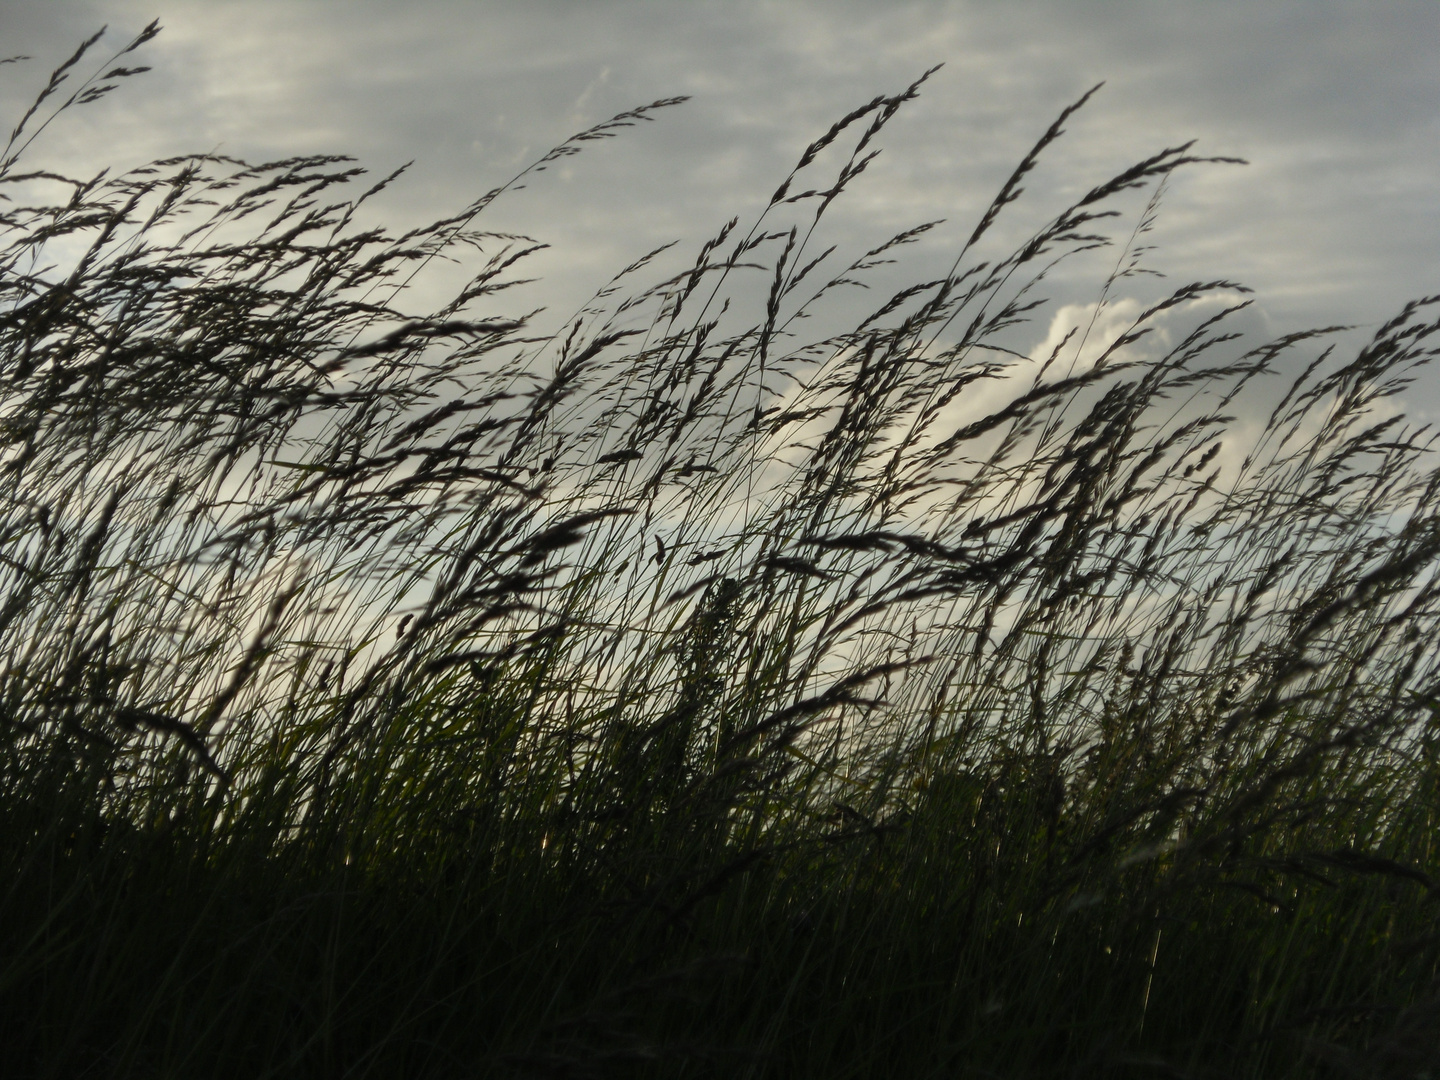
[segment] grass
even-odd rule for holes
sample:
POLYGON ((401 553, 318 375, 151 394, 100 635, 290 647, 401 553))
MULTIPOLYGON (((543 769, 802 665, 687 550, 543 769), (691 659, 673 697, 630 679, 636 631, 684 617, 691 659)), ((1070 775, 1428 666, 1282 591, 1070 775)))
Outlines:
POLYGON ((924 225, 853 259, 828 247, 825 216, 923 82, 854 110, 813 143, 752 226, 731 222, 682 267, 663 249, 621 272, 556 332, 504 304, 534 240, 482 229, 489 204, 531 173, 676 103, 661 100, 580 134, 457 214, 398 237, 360 224, 369 208, 350 159, 317 156, 257 165, 200 154, 80 181, 27 164, 34 133, 120 84, 153 25, 67 98, 97 38, 60 67, 0 157, 0 434, 0 869, 0 1048, 14 1077, 898 1076, 1417 1076, 1440 1064, 1436 863, 1440 482, 1432 434, 1406 420, 1396 398, 1434 356, 1435 296, 1414 301, 1352 352, 1334 326, 1258 343, 1234 331, 1247 291, 1224 279, 1172 288, 1146 272, 1146 239, 1170 175, 1210 160, 1170 147, 1095 187, 1006 255, 992 228, 1082 97, 1021 162, 944 277, 876 294, 924 225), (1060 266, 1098 266, 1095 319, 1032 360, 1045 281, 1060 266), (420 315, 402 306, 419 274, 459 258, 473 273, 449 302, 420 315))

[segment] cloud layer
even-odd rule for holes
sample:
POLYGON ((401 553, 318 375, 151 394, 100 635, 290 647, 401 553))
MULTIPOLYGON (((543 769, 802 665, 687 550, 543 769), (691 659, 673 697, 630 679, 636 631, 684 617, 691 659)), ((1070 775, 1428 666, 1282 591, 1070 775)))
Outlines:
MULTIPOLYGON (((753 218, 803 146, 841 113, 879 93, 897 91, 934 63, 947 65, 888 131, 883 155, 836 213, 831 238, 862 244, 924 219, 949 219, 915 255, 916 277, 943 267, 1014 164, 1063 106, 1098 81, 1107 83, 1035 174, 1004 235, 1017 238, 1098 180, 1162 146, 1197 137, 1200 152, 1247 157, 1248 168, 1198 168, 1177 178, 1162 209, 1152 263, 1176 282, 1226 276, 1253 286, 1273 332, 1335 321, 1377 323, 1411 296, 1440 290, 1440 68, 1433 61, 1440 11, 1430 0, 1377 4, 1304 2, 1174 4, 1131 0, 1022 2, 689 2, 528 0, 524 5, 453 0, 310 2, 291 0, 172 0, 161 9, 129 0, 39 4, 2 0, 3 52, 36 57, 0 70, 0 105, 14 118, 54 64, 103 22, 116 47, 157 13, 166 29, 143 58, 156 69, 46 136, 39 158, 75 170, 134 165, 163 154, 212 149, 255 159, 310 152, 354 153, 378 173, 413 158, 418 165, 381 210, 394 225, 413 224, 463 205, 575 131, 623 109, 668 95, 691 94, 688 104, 552 170, 497 209, 491 227, 525 230, 553 246, 531 269, 548 280, 527 302, 550 304, 557 316, 650 246, 678 237, 696 244, 732 215, 753 218)), ((1440 407, 1440 394, 1417 393, 1416 408, 1440 407)))

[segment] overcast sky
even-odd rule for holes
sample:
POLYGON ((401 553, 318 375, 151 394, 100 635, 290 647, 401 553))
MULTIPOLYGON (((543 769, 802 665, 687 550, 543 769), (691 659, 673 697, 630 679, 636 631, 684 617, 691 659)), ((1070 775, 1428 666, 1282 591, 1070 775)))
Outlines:
MULTIPOLYGON (((1153 264, 1175 281, 1229 276, 1256 288, 1267 327, 1277 333, 1323 322, 1378 323, 1411 297, 1440 289, 1440 2, 1300 0, 1097 0, 772 2, 672 0, 333 0, 0 0, 0 55, 30 54, 35 60, 0 68, 0 103, 10 126, 53 66, 102 23, 112 50, 156 16, 165 30, 141 55, 155 69, 48 134, 31 162, 73 169, 134 166, 162 154, 214 150, 254 160, 308 152, 352 153, 378 173, 415 158, 413 172, 383 209, 394 224, 412 224, 460 207, 575 131, 621 110, 668 95, 691 95, 691 101, 539 178, 490 223, 524 230, 555 246, 534 268, 550 283, 530 298, 558 313, 651 246, 672 238, 700 242, 733 214, 753 218, 806 143, 852 106, 903 87, 934 63, 946 65, 886 133, 883 153, 835 221, 864 239, 936 217, 950 221, 915 258, 943 264, 1029 145, 1063 107, 1099 80, 1107 82, 1038 171, 1015 219, 1016 236, 1131 160, 1192 137, 1202 152, 1248 158, 1250 166, 1196 168, 1176 179, 1163 208, 1153 264)), ((1440 405, 1440 392, 1416 395, 1423 412, 1440 405)))

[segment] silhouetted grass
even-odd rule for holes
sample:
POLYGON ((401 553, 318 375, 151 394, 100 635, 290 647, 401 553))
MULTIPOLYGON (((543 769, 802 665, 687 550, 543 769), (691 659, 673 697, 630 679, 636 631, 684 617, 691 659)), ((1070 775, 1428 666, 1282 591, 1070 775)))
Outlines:
MULTIPOLYGON (((22 164, 31 136, 57 112, 107 93, 154 26, 67 99, 94 38, 59 70, 2 155, 0 679, 0 1050, 7 1076, 136 1077, 1419 1075, 1440 1063, 1435 930, 1440 489, 1432 435, 1403 418, 1393 398, 1433 356, 1434 296, 1411 303, 1351 356, 1333 347, 1334 326, 1258 343, 1232 333, 1247 290, 1223 279, 1159 291, 1140 258, 1165 179, 1199 159, 1188 144, 1162 151, 1096 187, 1009 254, 992 255, 991 227, 1081 99, 1046 132, 985 214, 948 275, 878 298, 855 288, 927 230, 920 226, 847 263, 823 241, 825 212, 868 162, 883 128, 924 81, 851 112, 808 148, 754 225, 729 224, 676 273, 656 251, 614 279, 555 334, 499 294, 536 241, 480 227, 497 189, 451 217, 399 237, 357 226, 359 169, 342 157, 253 164, 201 154, 81 181, 22 164), (1046 272, 1109 246, 1095 320, 1031 359, 1046 272), (425 315, 404 309, 405 287, 434 260, 462 258, 476 271, 449 303, 425 315)), ((578 134, 515 179, 674 104, 667 99, 578 134)))

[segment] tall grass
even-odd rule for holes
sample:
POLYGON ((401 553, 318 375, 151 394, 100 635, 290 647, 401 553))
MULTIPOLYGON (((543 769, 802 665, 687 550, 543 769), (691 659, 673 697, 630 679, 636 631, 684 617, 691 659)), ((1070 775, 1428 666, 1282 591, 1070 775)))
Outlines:
POLYGON ((308 157, 255 165, 209 153, 79 180, 24 163, 36 131, 117 86, 153 25, 67 98, 97 38, 61 66, 0 156, 3 189, 0 771, 0 1052, 12 1077, 694 1076, 1418 1075, 1440 1059, 1435 930, 1440 490, 1432 433, 1405 420, 1394 399, 1434 355, 1435 296, 1412 302, 1351 355, 1333 326, 1258 343, 1233 332, 1248 291, 1223 279, 1160 289, 1143 244, 1171 174, 1215 159, 1168 147, 1095 187, 1006 255, 992 228, 1085 95, 1046 131, 981 218, 945 276, 874 294, 923 225, 851 259, 828 245, 825 215, 872 159, 886 126, 926 80, 852 110, 806 149, 754 224, 729 223, 681 268, 661 249, 625 268, 556 332, 503 302, 535 240, 483 230, 489 205, 534 171, 677 103, 661 100, 579 134, 455 215, 398 236, 359 224, 396 175, 348 196, 361 171, 348 158, 308 157), (1071 259, 1100 265, 1093 319, 1034 352, 1046 278, 1071 259), (436 311, 409 311, 406 290, 444 260, 466 260, 474 275, 436 311))

